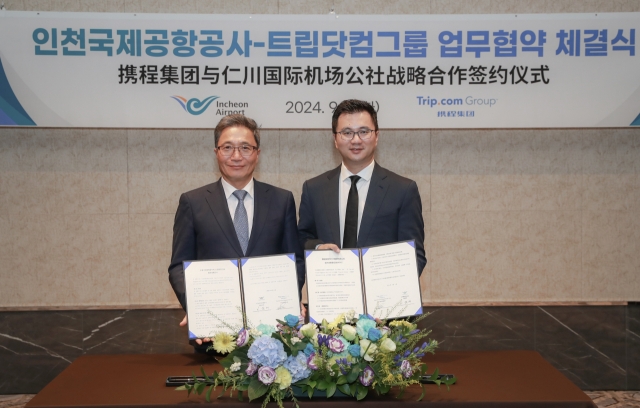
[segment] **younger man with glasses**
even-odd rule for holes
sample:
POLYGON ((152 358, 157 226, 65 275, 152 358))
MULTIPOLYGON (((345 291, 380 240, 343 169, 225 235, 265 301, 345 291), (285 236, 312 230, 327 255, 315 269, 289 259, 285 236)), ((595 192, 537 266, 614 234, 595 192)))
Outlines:
POLYGON ((298 229, 302 245, 306 249, 330 249, 338 253, 341 248, 364 247, 414 239, 416 245, 418 273, 422 273, 427 261, 424 250, 424 226, 421 200, 416 183, 382 167, 373 160, 379 134, 376 110, 368 103, 357 100, 345 100, 339 104, 333 114, 332 125, 335 146, 341 154, 343 162, 340 166, 305 182, 300 205, 298 229))
MULTIPOLYGON (((222 118, 215 129, 215 154, 222 177, 216 182, 182 194, 175 217, 173 232, 172 256, 169 268, 169 279, 175 293, 183 308, 186 309, 184 274, 182 262, 186 260, 238 258, 242 257, 295 253, 297 258, 297 278, 300 291, 304 283, 304 265, 296 227, 295 203, 292 192, 254 180, 253 175, 260 152, 260 135, 256 122, 240 114, 233 114, 222 118)), ((180 325, 187 325, 186 315, 180 325)), ((203 342, 198 338, 197 342, 200 346, 203 342)), ((204 347, 195 351, 204 351, 204 347)))

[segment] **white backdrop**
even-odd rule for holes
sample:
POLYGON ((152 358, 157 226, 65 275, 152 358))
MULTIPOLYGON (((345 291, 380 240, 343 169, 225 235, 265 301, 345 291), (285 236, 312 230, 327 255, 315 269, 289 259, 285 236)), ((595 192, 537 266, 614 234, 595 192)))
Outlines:
POLYGON ((210 15, 20 12, 0 11, 0 58, 5 74, 0 76, 0 124, 54 127, 94 127, 211 128, 223 115, 238 111, 256 119, 265 128, 328 128, 335 103, 347 98, 369 99, 379 111, 379 121, 383 128, 519 128, 542 127, 628 127, 640 113, 640 66, 635 47, 636 29, 640 22, 640 13, 493 15, 256 15, 210 15))

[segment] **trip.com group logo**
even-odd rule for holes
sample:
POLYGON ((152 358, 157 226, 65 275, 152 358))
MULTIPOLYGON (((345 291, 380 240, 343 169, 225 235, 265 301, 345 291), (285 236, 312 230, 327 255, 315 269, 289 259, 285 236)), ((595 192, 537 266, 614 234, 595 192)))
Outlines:
POLYGON ((202 100, 202 101, 196 98, 187 99, 181 96, 170 96, 175 100, 181 105, 184 110, 193 115, 199 115, 206 111, 212 102, 219 98, 219 96, 210 96, 202 100))

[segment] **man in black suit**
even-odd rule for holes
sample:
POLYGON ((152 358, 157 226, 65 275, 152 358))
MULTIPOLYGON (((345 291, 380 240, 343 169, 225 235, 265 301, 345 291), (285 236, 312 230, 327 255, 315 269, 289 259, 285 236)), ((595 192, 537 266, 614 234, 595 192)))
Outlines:
POLYGON ((329 249, 339 252, 340 248, 363 247, 414 239, 416 246, 418 273, 421 274, 427 262, 424 250, 424 226, 421 199, 415 182, 385 169, 373 160, 379 133, 376 111, 369 103, 357 100, 345 100, 337 106, 332 119, 332 128, 335 146, 344 160, 340 166, 305 182, 303 186, 298 227, 301 242, 304 249, 329 249))
MULTIPOLYGON (((178 299, 186 311, 186 305, 183 260, 222 259, 290 253, 295 253, 297 260, 297 278, 300 291, 304 283, 304 265, 296 227, 295 201, 291 192, 256 180, 252 177, 260 154, 260 141, 259 130, 255 121, 240 114, 234 114, 222 118, 215 129, 215 152, 222 177, 216 182, 182 194, 174 220, 172 254, 171 262, 168 270, 170 282, 178 299)), ((187 325, 186 315, 180 325, 187 325)), ((203 342, 198 338, 197 342, 200 346, 203 342)))

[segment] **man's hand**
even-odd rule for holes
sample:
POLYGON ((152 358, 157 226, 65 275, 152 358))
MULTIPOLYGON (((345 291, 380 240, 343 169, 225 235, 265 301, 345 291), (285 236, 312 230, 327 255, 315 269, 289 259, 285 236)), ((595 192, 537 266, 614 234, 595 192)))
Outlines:
MULTIPOLYGON (((205 338, 203 339, 195 339, 195 341, 198 345, 202 345, 203 342, 211 342, 211 339, 209 338, 205 338)), ((185 315, 185 316, 179 325, 182 327, 187 325, 188 320, 187 319, 187 315, 185 315)))
POLYGON ((320 250, 324 250, 329 249, 335 252, 335 253, 339 253, 340 252, 340 248, 335 244, 330 243, 326 244, 320 244, 316 249, 320 250))

